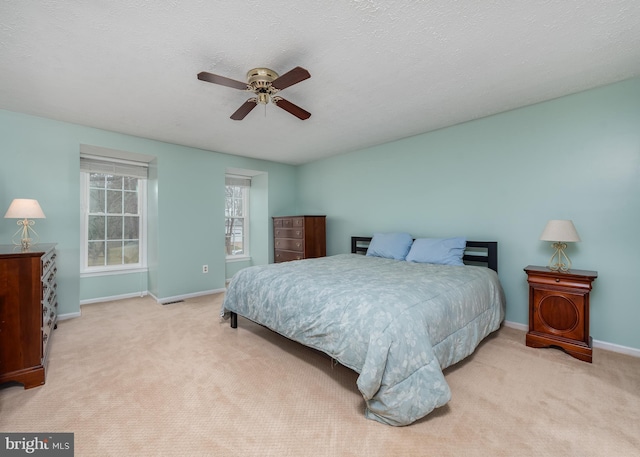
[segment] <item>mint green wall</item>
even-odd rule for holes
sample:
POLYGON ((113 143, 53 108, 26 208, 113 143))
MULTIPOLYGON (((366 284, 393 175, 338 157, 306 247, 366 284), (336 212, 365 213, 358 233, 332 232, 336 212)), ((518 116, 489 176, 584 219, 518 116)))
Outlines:
MULTIPOLYGON (((0 208, 7 208, 13 198, 34 198, 39 200, 48 219, 35 222, 42 242, 58 242, 58 289, 60 314, 78 313, 80 300, 100 299, 106 291, 115 296, 138 292, 140 278, 130 275, 83 278, 81 297, 79 271, 79 224, 80 220, 79 163, 80 143, 155 156, 150 171, 149 193, 148 288, 159 300, 224 288, 225 279, 224 238, 224 176, 226 168, 233 167, 261 171, 268 175, 268 209, 262 213, 263 223, 267 227, 274 212, 291 212, 295 206, 295 167, 179 146, 82 126, 0 110, 0 208), (209 264, 209 274, 201 274, 202 264, 209 264)), ((15 220, 0 219, 0 241, 8 244, 16 229, 15 220)), ((270 245, 255 248, 263 255, 273 250, 270 245)), ((257 243, 264 243, 265 238, 257 237, 257 243)))
POLYGON ((93 276, 81 278, 80 283, 80 302, 86 302, 107 297, 130 296, 138 294, 145 295, 149 289, 148 282, 148 274, 144 272, 137 272, 135 273, 100 276, 93 276))
MULTIPOLYGON (((266 264, 273 258, 272 239, 268 236, 272 227, 269 209, 269 176, 265 173, 253 177, 251 186, 250 197, 250 245, 252 264, 266 264)), ((292 189, 296 182, 293 181, 288 184, 292 189)))
POLYGON ((636 239, 640 234, 640 78, 627 81, 456 126, 301 166, 298 171, 298 209, 307 213, 327 214, 328 254, 348 252, 351 235, 369 236, 375 231, 407 230, 415 236, 466 236, 470 239, 499 241, 500 277, 508 300, 506 320, 522 324, 528 324, 528 292, 524 268, 529 264, 546 265, 552 252, 549 244, 538 239, 548 219, 572 219, 583 241, 568 248, 574 268, 599 271, 591 297, 591 332, 594 339, 633 348, 640 348, 640 303, 635 284, 640 278, 640 244, 636 239))
MULTIPOLYGON (((0 110, 0 218, 15 198, 32 198, 38 200, 47 219, 36 220, 35 227, 42 243, 57 242, 58 292, 59 313, 78 313, 79 281, 79 232, 80 224, 79 207, 80 203, 79 184, 79 141, 73 139, 81 135, 83 128, 75 126, 0 110)), ((0 223, 0 243, 10 244, 17 227, 15 220, 1 218, 0 223)))
MULTIPOLYGON (((147 265, 148 269, 147 282, 148 291, 155 297, 159 297, 158 268, 159 263, 158 254, 158 248, 159 244, 158 229, 160 219, 158 211, 158 161, 156 159, 149 163, 148 174, 147 199, 147 265)), ((101 295, 91 287, 90 292, 93 298, 98 297, 105 297, 101 295)), ((81 294, 81 300, 85 300, 87 297, 81 294)))

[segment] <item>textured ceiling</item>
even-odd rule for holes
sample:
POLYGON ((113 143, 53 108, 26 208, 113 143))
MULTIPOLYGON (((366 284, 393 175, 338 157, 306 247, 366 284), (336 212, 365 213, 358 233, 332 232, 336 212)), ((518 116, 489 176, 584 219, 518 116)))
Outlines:
POLYGON ((199 0, 6 0, 0 3, 0 109, 21 112, 214 151, 298 164, 410 136, 640 75, 640 0, 427 0, 243 0, 225 1, 199 0), (313 114, 304 122, 271 104, 257 107, 241 122, 228 118, 251 94, 197 80, 197 72, 206 71, 243 81, 249 68, 266 66, 282 74, 298 65, 310 71, 312 78, 281 91, 282 96, 313 114))

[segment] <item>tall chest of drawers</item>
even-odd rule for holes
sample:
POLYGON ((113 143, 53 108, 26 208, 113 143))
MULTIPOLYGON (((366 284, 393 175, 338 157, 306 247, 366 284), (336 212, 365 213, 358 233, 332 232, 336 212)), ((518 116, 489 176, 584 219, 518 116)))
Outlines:
POLYGON ((326 255, 326 216, 306 216, 295 216, 273 217, 274 247, 274 263, 311 258, 322 257, 326 255))
POLYGON ((11 381, 23 384, 26 389, 44 384, 51 334, 57 323, 57 290, 56 274, 57 270, 55 244, 39 244, 31 248, 29 252, 22 252, 19 247, 11 245, 0 245, 0 383, 11 381))

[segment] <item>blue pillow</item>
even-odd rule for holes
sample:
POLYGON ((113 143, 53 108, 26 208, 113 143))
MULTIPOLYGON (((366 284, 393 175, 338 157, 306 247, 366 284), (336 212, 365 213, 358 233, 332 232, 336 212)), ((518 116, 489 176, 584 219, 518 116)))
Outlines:
POLYGON ((400 260, 404 260, 411 246, 413 239, 409 233, 397 232, 392 233, 374 233, 366 254, 368 256, 373 256, 400 260))
POLYGON ((412 245, 410 251, 406 257, 406 261, 410 262, 439 264, 448 265, 464 265, 462 259, 466 245, 466 238, 462 237, 455 237, 453 238, 426 238, 416 239, 412 245))

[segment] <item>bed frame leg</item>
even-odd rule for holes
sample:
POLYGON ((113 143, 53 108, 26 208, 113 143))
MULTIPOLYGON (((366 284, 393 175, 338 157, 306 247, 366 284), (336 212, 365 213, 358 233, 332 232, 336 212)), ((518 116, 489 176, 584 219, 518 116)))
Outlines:
POLYGON ((230 327, 233 328, 237 328, 237 313, 233 312, 230 312, 230 327))

